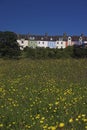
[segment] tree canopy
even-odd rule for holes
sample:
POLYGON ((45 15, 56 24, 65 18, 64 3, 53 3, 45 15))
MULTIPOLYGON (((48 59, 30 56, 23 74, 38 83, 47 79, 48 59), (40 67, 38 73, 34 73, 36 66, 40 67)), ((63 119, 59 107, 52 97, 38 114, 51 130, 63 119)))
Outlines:
POLYGON ((19 46, 17 42, 17 35, 13 32, 5 31, 7 32, 0 32, 0 57, 5 57, 14 58, 19 56, 20 54, 20 50, 19 46))

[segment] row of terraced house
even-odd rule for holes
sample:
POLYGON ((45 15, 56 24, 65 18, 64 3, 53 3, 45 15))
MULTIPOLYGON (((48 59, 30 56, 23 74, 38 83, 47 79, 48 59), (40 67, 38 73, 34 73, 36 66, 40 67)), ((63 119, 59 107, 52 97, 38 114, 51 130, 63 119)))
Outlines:
POLYGON ((17 41, 19 45, 21 50, 22 50, 26 47, 34 48, 38 47, 42 47, 47 48, 45 47, 54 48, 60 48, 58 49, 62 48, 66 48, 68 46, 78 45, 82 45, 83 44, 87 46, 87 36, 51 36, 44 34, 46 35, 18 35, 18 39, 17 41))

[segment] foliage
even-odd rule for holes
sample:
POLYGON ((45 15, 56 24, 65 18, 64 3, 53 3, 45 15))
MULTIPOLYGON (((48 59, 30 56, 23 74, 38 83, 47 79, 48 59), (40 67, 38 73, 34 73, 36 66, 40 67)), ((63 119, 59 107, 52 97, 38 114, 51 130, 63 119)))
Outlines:
POLYGON ((78 47, 80 46, 74 46, 74 56, 78 58, 87 58, 87 48, 83 47, 85 46, 78 47))
POLYGON ((67 58, 87 58, 87 48, 83 47, 75 46, 69 46, 64 49, 62 47, 61 49, 53 48, 40 48, 42 47, 36 48, 28 48, 28 47, 24 49, 25 57, 27 57, 33 59, 59 59, 64 58, 62 59, 67 58))
POLYGON ((57 130, 87 130, 87 60, 85 59, 58 59, 60 60, 55 59, 45 60, 34 60, 24 59, 16 61, 16 60, 10 61, 12 60, 4 60, 0 59, 0 129, 3 130, 57 130))
POLYGON ((0 32, 0 57, 4 57, 15 58, 19 56, 20 54, 20 49, 17 42, 17 35, 15 33, 6 31, 7 32, 0 32))
MULTIPOLYGON (((74 45, 76 46, 69 46, 64 49, 63 48, 59 49, 55 48, 47 48, 49 47, 45 48, 37 47, 36 48, 26 47, 22 52, 21 54, 20 48, 17 42, 17 35, 13 32, 5 31, 7 32, 0 32, 0 57, 16 58, 20 56, 21 56, 21 58, 23 57, 33 59, 59 59, 64 58, 62 59, 67 58, 87 58, 87 47, 86 49, 83 45, 82 47, 78 46, 74 45)), ((66 32, 65 34, 64 32, 63 37, 66 41, 67 36, 66 32)))
POLYGON ((60 48, 62 49, 59 49, 55 48, 57 49, 53 48, 43 48, 39 47, 35 48, 29 48, 27 47, 24 49, 25 57, 36 59, 48 59, 48 58, 52 59, 67 58, 73 57, 73 47, 68 47, 64 49, 60 48))

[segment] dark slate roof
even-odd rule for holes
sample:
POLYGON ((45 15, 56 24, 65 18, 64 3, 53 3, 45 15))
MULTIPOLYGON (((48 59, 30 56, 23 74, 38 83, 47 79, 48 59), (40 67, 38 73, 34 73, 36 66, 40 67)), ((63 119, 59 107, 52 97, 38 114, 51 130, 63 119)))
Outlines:
POLYGON ((87 41, 87 36, 72 36, 71 35, 72 41, 79 41, 79 38, 82 37, 83 42, 84 41, 87 41))
POLYGON ((87 41, 87 36, 83 36, 82 39, 83 37, 83 41, 87 41))
POLYGON ((47 41, 56 41, 60 39, 65 40, 63 41, 67 41, 67 37, 59 36, 54 36, 42 35, 30 35, 26 38, 30 40, 35 40, 40 41, 38 40, 47 41))
POLYGON ((74 41, 79 41, 80 36, 71 36, 73 42, 74 41))
MULTIPOLYGON (((24 38, 23 39, 31 40, 35 40, 40 41, 38 40, 47 41, 57 41, 58 39, 58 42, 61 38, 63 41, 67 41, 69 36, 65 36, 61 35, 63 36, 59 35, 61 36, 57 35, 56 36, 42 35, 37 35, 25 34, 27 35, 21 34, 19 34, 17 35, 18 39, 24 38)), ((72 41, 79 41, 80 36, 79 36, 73 35, 75 36, 71 36, 72 41)), ((87 41, 87 36, 82 36, 83 41, 87 41)))

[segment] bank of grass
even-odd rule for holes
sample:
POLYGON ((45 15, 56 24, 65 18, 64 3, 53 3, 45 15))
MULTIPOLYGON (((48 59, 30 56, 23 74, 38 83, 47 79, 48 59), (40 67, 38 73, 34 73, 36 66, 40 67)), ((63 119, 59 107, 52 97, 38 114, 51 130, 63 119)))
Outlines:
POLYGON ((76 60, 76 59, 44 60, 31 60, 27 59, 15 60, 4 60, 0 59, 0 113, 0 129, 3 130, 57 130, 86 130, 87 128, 87 59, 82 59, 76 60))

